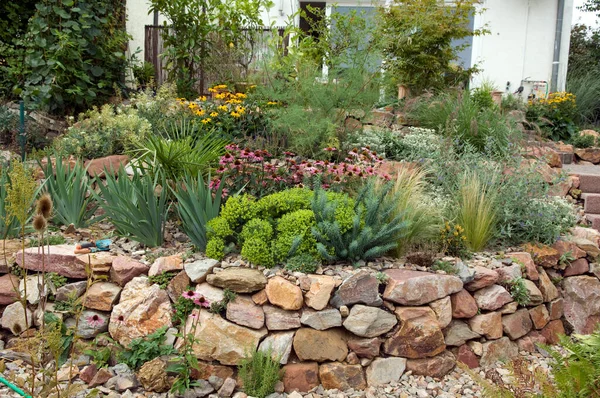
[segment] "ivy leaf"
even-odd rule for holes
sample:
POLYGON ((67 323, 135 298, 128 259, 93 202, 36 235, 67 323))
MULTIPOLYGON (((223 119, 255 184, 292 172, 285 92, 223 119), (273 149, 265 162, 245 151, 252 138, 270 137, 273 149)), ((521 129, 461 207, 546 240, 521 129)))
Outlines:
POLYGON ((102 67, 98 66, 93 66, 91 69, 92 76, 99 77, 104 73, 104 69, 102 67))

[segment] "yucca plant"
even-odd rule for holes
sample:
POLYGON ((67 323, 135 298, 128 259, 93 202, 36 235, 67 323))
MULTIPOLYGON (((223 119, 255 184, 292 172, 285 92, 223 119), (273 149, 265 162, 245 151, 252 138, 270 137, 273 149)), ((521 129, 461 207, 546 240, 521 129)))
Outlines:
POLYGON ((205 182, 201 174, 197 174, 196 178, 187 175, 179 185, 172 191, 177 200, 176 209, 179 217, 182 223, 182 229, 188 236, 194 245, 200 250, 205 251, 207 241, 206 234, 206 225, 209 221, 218 216, 222 199, 222 183, 214 193, 213 199, 213 193, 207 184, 210 178, 205 182))
POLYGON ((95 213, 99 206, 97 201, 91 193, 93 184, 96 180, 87 175, 87 169, 83 167, 82 163, 78 161, 73 165, 63 163, 63 159, 57 156, 55 167, 49 157, 46 166, 41 165, 45 176, 45 188, 54 203, 54 210, 53 221, 61 225, 68 225, 72 224, 77 228, 84 228, 101 220, 105 216, 95 216, 95 213))
POLYGON ((167 180, 174 181, 186 175, 196 175, 201 172, 205 176, 211 164, 224 154, 226 146, 230 141, 208 134, 199 137, 189 123, 183 122, 179 125, 174 124, 169 131, 165 131, 162 135, 151 135, 144 140, 139 148, 131 152, 136 159, 135 163, 145 174, 161 172, 167 180))
POLYGON ((425 191, 426 187, 425 174, 426 172, 421 169, 411 169, 404 167, 398 171, 390 193, 395 199, 395 209, 392 213, 392 216, 400 215, 402 221, 406 223, 406 230, 402 237, 398 240, 397 249, 397 254, 401 255, 412 246, 427 242, 433 240, 437 235, 442 224, 442 217, 440 211, 428 201, 428 197, 425 191))
POLYGON ((498 205, 496 192, 492 188, 494 184, 487 185, 482 182, 477 173, 470 171, 465 171, 459 181, 458 188, 458 205, 456 223, 463 226, 469 249, 476 252, 482 250, 493 236, 497 218, 498 205))
POLYGON ((164 237, 164 231, 169 209, 168 198, 168 191, 165 178, 160 172, 152 176, 147 174, 141 175, 134 167, 134 173, 131 180, 122 166, 116 176, 112 173, 106 173, 106 184, 98 184, 100 194, 93 193, 107 216, 115 226, 119 234, 126 236, 149 247, 154 247, 162 245, 164 237))
POLYGON ((391 194, 392 185, 388 184, 378 189, 372 179, 362 189, 355 200, 354 211, 352 218, 352 227, 344 233, 337 218, 338 201, 329 201, 324 190, 317 184, 311 205, 318 225, 312 228, 312 232, 317 241, 317 248, 320 255, 329 261, 342 260, 348 260, 355 264, 359 261, 372 259, 383 255, 396 247, 399 239, 405 235, 407 228, 407 223, 402 220, 402 214, 394 213, 396 209, 395 204, 398 194, 391 194))

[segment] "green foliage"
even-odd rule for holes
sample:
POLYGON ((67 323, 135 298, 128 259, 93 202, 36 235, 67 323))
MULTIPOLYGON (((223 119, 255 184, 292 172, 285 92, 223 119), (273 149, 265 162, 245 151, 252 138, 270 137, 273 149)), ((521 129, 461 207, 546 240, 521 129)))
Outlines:
POLYGON ((262 265, 269 268, 273 266, 275 262, 272 249, 270 244, 258 238, 250 238, 245 241, 242 246, 241 253, 242 257, 253 264, 262 265))
POLYGON ((560 342, 561 350, 546 346, 542 347, 548 351, 554 360, 551 367, 556 387, 560 393, 560 398, 573 398, 596 397, 600 395, 600 388, 599 384, 600 376, 600 332, 598 329, 589 335, 584 335, 560 336, 560 342))
POLYGON ((454 274, 458 273, 456 268, 451 262, 447 261, 440 260, 436 260, 430 269, 433 271, 443 271, 447 274, 454 274))
POLYGON ((177 200, 176 209, 178 216, 181 221, 183 230, 195 246, 200 250, 205 250, 207 243, 207 224, 218 216, 221 205, 222 195, 222 186, 218 187, 213 196, 213 192, 209 189, 202 176, 199 173, 196 178, 189 176, 185 176, 183 180, 177 186, 173 193, 177 200))
POLYGON ((245 224, 239 236, 240 241, 243 242, 253 238, 257 238, 261 240, 268 241, 272 240, 273 234, 273 228, 269 222, 265 220, 258 218, 252 218, 249 222, 245 224))
POLYGON ((454 64, 458 59, 458 55, 467 45, 452 46, 454 41, 489 33, 486 28, 473 29, 469 28, 469 18, 476 13, 475 6, 478 0, 459 0, 447 5, 441 4, 436 0, 395 0, 389 8, 380 8, 381 23, 380 27, 383 34, 383 46, 386 59, 384 67, 393 77, 396 84, 403 84, 418 93, 428 89, 441 89, 467 81, 477 69, 473 68, 465 70, 454 64))
POLYGON ((57 245, 66 243, 66 239, 61 235, 45 235, 43 241, 40 242, 40 240, 34 237, 29 238, 29 247, 37 247, 41 245, 57 245))
POLYGON ((504 116, 494 108, 481 108, 468 92, 460 93, 442 93, 432 99, 423 98, 417 101, 410 110, 410 117, 415 119, 422 127, 434 129, 453 139, 459 148, 468 144, 480 151, 499 157, 510 155, 509 144, 517 138, 518 132, 512 119, 504 116))
POLYGON ((596 142, 596 138, 591 135, 589 135, 575 134, 571 140, 571 144, 576 148, 589 148, 595 146, 596 142))
POLYGON ((185 325, 186 321, 188 317, 196 307, 195 303, 191 300, 185 297, 180 296, 173 304, 173 316, 175 325, 185 325))
POLYGON ((564 92, 553 92, 546 98, 535 99, 529 102, 527 110, 527 119, 532 122, 536 123, 547 137, 555 141, 568 141, 573 137, 577 130, 575 122, 578 112, 575 94, 564 92))
POLYGON ((282 372, 280 368, 279 358, 274 358, 271 350, 264 351, 258 350, 252 354, 251 358, 243 359, 238 367, 238 373, 243 383, 244 390, 248 395, 260 398, 264 398, 275 391, 275 384, 282 379, 282 372))
POLYGON ((282 43, 283 37, 274 39, 271 48, 272 56, 263 68, 265 85, 257 86, 257 95, 264 100, 276 104, 265 110, 270 117, 275 145, 280 142, 294 152, 314 159, 324 157, 323 149, 327 147, 339 148, 347 132, 343 123, 347 114, 351 112, 370 111, 379 98, 379 90, 382 79, 379 66, 381 57, 377 47, 378 28, 370 15, 353 12, 344 14, 333 11, 329 17, 322 11, 311 9, 315 17, 303 16, 309 25, 308 34, 292 31, 286 33, 297 34, 300 39, 296 46, 284 47, 282 43), (322 64, 327 65, 328 75, 323 77, 322 64))
POLYGON ((214 259, 221 260, 224 258, 226 245, 224 240, 220 238, 211 238, 207 243, 205 255, 208 257, 214 259))
POLYGON ((100 194, 94 193, 96 199, 107 216, 117 229, 117 233, 131 238, 149 247, 161 246, 163 242, 165 225, 168 216, 169 208, 167 201, 168 194, 165 178, 157 174, 153 177, 147 174, 141 176, 135 169, 131 179, 121 166, 116 177, 111 173, 106 174, 106 184, 98 184, 100 194), (157 192, 158 185, 162 188, 157 192))
POLYGON ((481 109, 494 109, 495 105, 492 94, 495 88, 489 84, 485 84, 473 90, 470 94, 471 98, 476 105, 481 109))
POLYGON ((497 213, 498 209, 496 192, 493 190, 495 182, 491 181, 487 187, 477 174, 471 171, 465 171, 460 180, 457 193, 457 223, 463 227, 467 245, 470 250, 476 252, 482 250, 494 235, 497 218, 497 213))
POLYGON ((301 272, 307 274, 315 273, 315 272, 321 264, 321 263, 315 256, 308 253, 302 253, 289 258, 286 263, 285 268, 290 271, 295 272, 301 272))
MULTIPOLYGON (((92 358, 92 362, 96 365, 98 369, 108 367, 112 356, 112 351, 110 346, 98 346, 98 336, 92 343, 91 348, 84 351, 84 354, 89 356, 92 358)), ((104 339, 109 339, 107 340, 113 343, 112 339, 106 335, 101 334, 100 336, 104 339)))
POLYGON ((54 205, 54 215, 53 220, 59 224, 68 226, 72 224, 77 228, 85 228, 102 219, 104 217, 94 215, 99 206, 97 201, 91 193, 91 187, 95 182, 95 178, 88 177, 87 170, 78 160, 72 167, 68 162, 64 162, 63 157, 57 157, 55 167, 49 157, 45 167, 40 163, 45 175, 45 188, 50 195, 54 205))
POLYGON ((219 218, 214 218, 208 222, 206 226, 207 236, 210 239, 214 238, 225 239, 229 237, 234 234, 233 230, 226 219, 222 217, 217 217, 219 218))
POLYGON ((526 107, 525 104, 521 98, 511 93, 507 93, 509 94, 502 96, 501 107, 502 112, 508 112, 516 110, 524 111, 526 107))
POLYGON ((566 85, 567 91, 574 94, 577 107, 576 121, 580 124, 592 124, 597 125, 600 121, 600 68, 588 69, 577 71, 569 71, 566 85))
POLYGON ((72 294, 68 294, 66 301, 55 301, 54 304, 55 311, 61 312, 67 315, 74 315, 79 313, 83 310, 83 306, 81 300, 77 295, 77 291, 73 291, 72 294))
POLYGON ((377 272, 375 275, 379 285, 387 285, 387 284, 389 281, 389 276, 386 274, 382 272, 377 272))
POLYGON ((17 219, 10 216, 8 209, 8 192, 11 185, 9 174, 9 167, 2 167, 0 170, 0 231, 2 238, 12 238, 18 236, 19 232, 19 224, 17 219))
POLYGON ((44 341, 44 345, 48 344, 48 348, 54 351, 55 349, 56 359, 59 367, 66 363, 69 357, 74 338, 73 334, 69 333, 66 326, 61 319, 52 313, 46 312, 43 314, 45 326, 51 331, 54 330, 59 335, 58 342, 58 346, 54 347, 50 346, 49 341, 44 341))
POLYGON ((441 243, 443 252, 449 255, 463 258, 471 256, 466 244, 467 238, 464 233, 464 228, 460 225, 446 221, 445 225, 441 230, 441 243))
POLYGON ((118 361, 126 364, 132 369, 136 370, 145 363, 163 355, 170 355, 176 353, 176 350, 170 345, 164 345, 168 328, 167 327, 163 327, 143 338, 137 338, 132 340, 128 347, 124 350, 119 352, 118 357, 118 361))
POLYGON ((400 216, 401 221, 406 223, 406 233, 398 240, 397 250, 398 254, 403 254, 408 249, 415 246, 429 242, 435 239, 442 223, 442 218, 439 209, 429 199, 427 194, 426 177, 426 172, 421 170, 409 170, 406 166, 398 171, 392 191, 393 196, 397 198, 395 202, 396 208, 394 214, 400 216))
POLYGON ((124 77, 126 62, 125 52, 129 38, 124 26, 125 5, 119 0, 44 0, 36 4, 36 12, 29 22, 27 34, 23 41, 26 50, 23 95, 29 104, 45 108, 54 113, 64 114, 86 109, 95 104, 103 103, 115 93, 114 86, 124 89, 124 77))
POLYGON ((108 103, 99 108, 94 108, 80 115, 79 121, 69 128, 65 134, 54 141, 54 148, 64 156, 74 155, 80 157, 89 159, 124 153, 134 147, 136 143, 141 142, 146 136, 150 135, 152 127, 149 122, 139 115, 135 108, 129 107, 114 107, 108 103))
POLYGON ((356 263, 360 260, 369 260, 383 255, 395 247, 398 241, 406 232, 406 223, 401 220, 402 216, 394 213, 398 194, 388 195, 392 187, 389 183, 381 189, 377 189, 371 180, 361 190, 355 201, 351 229, 344 232, 336 216, 336 211, 340 203, 328 201, 327 195, 319 186, 316 190, 312 202, 312 208, 315 214, 316 226, 312 227, 312 232, 317 242, 317 250, 322 257, 330 261, 341 260, 348 260, 356 263))
POLYGON ((515 301, 521 306, 527 306, 530 302, 530 298, 529 291, 526 286, 522 277, 518 277, 513 279, 505 282, 507 289, 515 301))
POLYGON ((54 288, 58 289, 59 288, 67 284, 68 280, 67 278, 54 272, 46 272, 45 275, 46 280, 50 282, 54 288))
POLYGON ((150 135, 143 141, 138 144, 138 148, 132 151, 136 158, 135 165, 145 173, 154 174, 160 172, 169 180, 175 181, 187 175, 207 174, 210 164, 214 162, 225 153, 225 145, 229 142, 210 134, 199 136, 194 135, 194 127, 183 119, 179 124, 173 124, 169 130, 160 135, 150 135))
POLYGON ((200 93, 205 92, 204 81, 200 81, 200 87, 195 87, 200 71, 207 73, 213 68, 219 68, 220 64, 210 59, 216 55, 211 51, 219 40, 225 43, 231 43, 235 46, 242 46, 244 42, 243 27, 261 26, 260 13, 263 8, 268 9, 271 3, 263 0, 151 0, 149 12, 158 12, 165 17, 165 28, 162 34, 165 51, 164 56, 168 62, 166 67, 169 72, 169 78, 176 84, 179 97, 193 97, 198 88, 200 93))
POLYGON ((216 314, 222 313, 226 310, 228 303, 234 300, 237 296, 237 294, 229 289, 225 288, 223 292, 223 299, 220 301, 211 303, 209 311, 216 314))
POLYGON ((312 210, 304 210, 298 210, 284 215, 277 221, 277 237, 274 243, 273 249, 276 260, 280 262, 294 255, 309 254, 317 258, 319 257, 316 247, 316 241, 311 232, 312 227, 316 225, 315 215, 312 210))
POLYGON ((139 85, 143 88, 148 87, 153 81, 155 77, 154 65, 150 62, 144 61, 137 65, 133 65, 132 68, 133 75, 139 85))
POLYGON ((158 284, 161 289, 166 289, 169 284, 174 277, 179 273, 177 272, 164 272, 155 275, 149 276, 148 279, 151 284, 158 284))
POLYGON ((31 170, 26 168, 24 164, 18 161, 13 160, 7 173, 6 178, 2 177, 3 187, 2 192, 3 197, 4 214, 2 214, 5 231, 2 232, 5 234, 13 234, 18 235, 19 231, 23 234, 28 223, 31 218, 31 209, 35 199, 39 191, 31 170))
POLYGON ((220 215, 229 225, 231 229, 235 229, 244 224, 256 216, 258 210, 253 197, 248 195, 237 195, 229 198, 223 207, 220 215))
POLYGON ((284 214, 293 212, 298 210, 310 208, 310 203, 313 193, 309 189, 301 188, 292 188, 265 196, 259 199, 257 203, 258 209, 258 213, 262 218, 275 219, 279 218, 284 214))

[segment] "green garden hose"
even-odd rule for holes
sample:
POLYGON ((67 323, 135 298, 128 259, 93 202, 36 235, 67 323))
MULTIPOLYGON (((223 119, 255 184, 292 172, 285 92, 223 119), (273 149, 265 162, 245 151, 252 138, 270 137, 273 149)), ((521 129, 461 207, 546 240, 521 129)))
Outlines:
POLYGON ((7 386, 8 387, 15 392, 24 397, 28 398, 32 398, 31 396, 27 394, 21 389, 6 379, 4 377, 0 376, 0 382, 7 386))

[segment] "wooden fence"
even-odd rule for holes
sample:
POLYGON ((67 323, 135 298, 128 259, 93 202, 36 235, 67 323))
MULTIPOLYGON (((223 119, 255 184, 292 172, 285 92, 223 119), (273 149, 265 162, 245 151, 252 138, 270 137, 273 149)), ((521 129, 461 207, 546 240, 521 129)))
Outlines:
MULTIPOLYGON (((265 59, 269 54, 270 39, 276 34, 282 39, 285 53, 289 44, 289 37, 285 36, 285 27, 275 28, 255 28, 243 30, 245 46, 243 50, 230 51, 227 43, 222 43, 217 36, 210 41, 216 44, 210 48, 211 55, 208 59, 217 60, 217 64, 210 65, 204 70, 198 70, 195 77, 197 90, 206 94, 207 88, 213 85, 232 78, 236 80, 240 78, 243 80, 245 76, 259 69, 265 59)), ((155 80, 158 86, 169 80, 165 57, 161 56, 165 51, 162 33, 167 27, 160 25, 145 25, 144 60, 152 64, 155 72, 155 80)))

